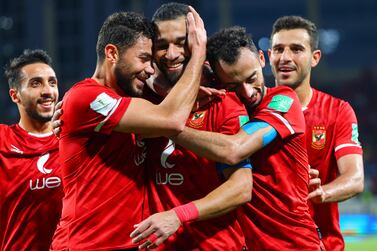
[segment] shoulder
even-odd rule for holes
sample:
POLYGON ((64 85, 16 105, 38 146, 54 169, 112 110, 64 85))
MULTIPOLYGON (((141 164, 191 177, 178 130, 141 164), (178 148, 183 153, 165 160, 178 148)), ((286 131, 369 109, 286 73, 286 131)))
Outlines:
POLYGON ((89 108, 96 109, 97 106, 102 107, 113 107, 122 97, 118 95, 115 91, 108 87, 100 84, 92 79, 86 79, 82 81, 75 84, 65 95, 63 99, 63 110, 67 111, 67 108, 72 108, 76 111, 77 110, 85 110, 89 108))
POLYGON ((15 125, 12 125, 0 124, 0 135, 8 134, 13 132, 15 128, 15 125))
POLYGON ((282 86, 278 86, 280 87, 267 88, 266 92, 267 92, 265 96, 263 101, 264 105, 263 104, 262 108, 266 107, 270 110, 279 112, 283 113, 287 113, 288 111, 297 110, 301 112, 301 105, 297 96, 295 92, 290 87, 282 86))
POLYGON ((313 96, 315 96, 315 104, 321 104, 325 107, 327 107, 333 111, 338 109, 339 110, 348 110, 353 111, 352 107, 349 102, 346 101, 340 98, 336 97, 332 95, 316 89, 312 88, 313 92, 313 96))
POLYGON ((9 125, 4 124, 0 124, 0 131, 4 131, 9 129, 9 125))
POLYGON ((238 97, 234 92, 228 92, 223 98, 222 96, 221 103, 226 105, 229 104, 233 104, 243 106, 243 104, 238 97))
POLYGON ((92 79, 86 79, 84 80, 79 82, 73 85, 68 91, 64 97, 65 98, 75 96, 79 96, 84 99, 89 95, 90 95, 94 93, 98 93, 105 92, 113 95, 117 95, 113 90, 105 86, 100 84, 94 80, 92 79))
POLYGON ((298 99, 296 94, 294 90, 291 88, 287 86, 276 86, 278 87, 267 88, 267 93, 269 96, 282 95, 288 96, 294 98, 294 99, 298 99))
POLYGON ((347 103, 349 103, 344 100, 339 98, 332 95, 316 89, 314 88, 312 88, 313 92, 313 96, 314 94, 316 96, 318 101, 327 102, 325 101, 335 103, 341 105, 343 105, 347 103))
POLYGON ((227 114, 231 114, 236 113, 242 115, 247 115, 247 112, 245 107, 243 103, 242 102, 234 92, 228 92, 226 95, 219 98, 217 98, 212 102, 211 107, 221 113, 225 116, 227 114))

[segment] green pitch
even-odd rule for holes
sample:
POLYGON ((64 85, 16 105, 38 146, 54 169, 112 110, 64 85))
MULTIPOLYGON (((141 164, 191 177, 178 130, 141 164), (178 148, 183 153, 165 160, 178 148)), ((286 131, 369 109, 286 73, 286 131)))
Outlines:
POLYGON ((373 236, 371 237, 367 237, 364 239, 358 241, 350 242, 346 242, 346 246, 345 251, 376 251, 377 249, 377 236, 373 236))

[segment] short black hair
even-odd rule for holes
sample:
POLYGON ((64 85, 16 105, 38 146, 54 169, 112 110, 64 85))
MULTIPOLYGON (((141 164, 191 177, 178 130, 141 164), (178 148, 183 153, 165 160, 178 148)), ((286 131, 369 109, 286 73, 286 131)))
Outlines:
POLYGON ((188 5, 180 3, 175 2, 171 2, 162 5, 157 9, 152 18, 152 22, 155 23, 159 21, 173 20, 178 18, 182 16, 186 17, 189 11, 188 5))
POLYGON ((21 81, 22 77, 21 69, 25 66, 30 64, 39 63, 43 63, 48 65, 52 68, 52 60, 45 50, 38 49, 33 50, 29 49, 25 49, 21 55, 10 60, 8 64, 4 68, 5 72, 4 73, 6 79, 8 80, 9 88, 13 88, 17 89, 21 87, 21 81))
POLYGON ((310 42, 311 50, 313 51, 318 49, 319 43, 319 37, 317 28, 315 24, 309 20, 304 18, 300 16, 295 16, 291 15, 293 16, 284 16, 279 18, 274 22, 272 31, 270 39, 272 40, 273 35, 278 32, 282 30, 302 29, 306 30, 310 37, 310 42))
POLYGON ((99 62, 103 62, 105 55, 104 50, 107 44, 112 44, 116 46, 120 53, 122 53, 129 48, 133 46, 140 37, 143 36, 149 39, 153 39, 154 34, 154 30, 151 22, 139 13, 131 12, 116 12, 109 16, 105 21, 102 26, 98 35, 97 45, 96 47, 97 55, 97 59, 99 62))
POLYGON ((222 60, 229 64, 234 64, 239 57, 241 48, 246 48, 250 49, 253 53, 258 54, 258 51, 252 39, 251 35, 246 33, 246 29, 242 27, 238 26, 232 26, 234 27, 225 28, 214 34, 208 39, 207 46, 207 59, 214 70, 216 63, 222 60))

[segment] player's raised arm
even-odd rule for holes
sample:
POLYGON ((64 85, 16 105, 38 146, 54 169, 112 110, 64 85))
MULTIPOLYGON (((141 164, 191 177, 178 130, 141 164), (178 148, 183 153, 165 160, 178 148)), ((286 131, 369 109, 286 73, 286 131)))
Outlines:
POLYGON ((196 99, 199 88, 202 71, 202 66, 205 60, 206 48, 206 41, 207 37, 203 22, 198 13, 190 6, 190 11, 187 15, 187 33, 188 39, 187 43, 191 53, 191 56, 183 74, 167 96, 159 105, 153 105, 148 101, 136 98, 132 100, 127 110, 123 116, 115 130, 125 132, 145 133, 149 135, 168 135, 175 134, 183 130, 184 125, 196 99))

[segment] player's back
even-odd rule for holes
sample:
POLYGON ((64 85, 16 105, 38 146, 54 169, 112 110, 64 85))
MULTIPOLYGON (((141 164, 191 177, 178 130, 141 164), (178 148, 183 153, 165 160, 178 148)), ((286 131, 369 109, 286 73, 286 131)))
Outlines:
MULTIPOLYGON (((147 169, 149 181, 148 186, 148 197, 151 213, 161 212, 203 197, 223 183, 223 180, 215 167, 215 163, 199 156, 174 143, 169 139, 161 137, 159 138, 147 140, 147 169)), ((203 221, 189 223, 180 228, 177 233, 168 239, 159 249, 162 250, 241 250, 244 245, 244 239, 234 211, 226 215, 212 219, 203 221)), ((228 134, 233 134, 239 130, 240 122, 247 117, 247 113, 238 98, 233 93, 195 112, 192 112, 187 121, 186 125, 195 129, 220 132, 228 134)))
POLYGON ((55 230, 61 214, 63 193, 61 179, 61 170, 58 158, 58 141, 52 133, 45 135, 33 135, 28 133, 17 125, 8 126, 6 125, 0 125, 0 226, 0 250, 48 250, 51 243, 53 234, 55 230))

